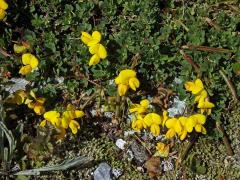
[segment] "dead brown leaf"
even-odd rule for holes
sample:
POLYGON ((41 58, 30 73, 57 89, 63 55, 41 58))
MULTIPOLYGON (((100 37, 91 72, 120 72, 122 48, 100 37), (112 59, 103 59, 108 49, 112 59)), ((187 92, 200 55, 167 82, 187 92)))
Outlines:
POLYGON ((157 177, 159 174, 160 176, 161 171, 160 166, 160 157, 152 157, 146 161, 144 165, 145 169, 146 168, 150 178, 153 179, 157 177))

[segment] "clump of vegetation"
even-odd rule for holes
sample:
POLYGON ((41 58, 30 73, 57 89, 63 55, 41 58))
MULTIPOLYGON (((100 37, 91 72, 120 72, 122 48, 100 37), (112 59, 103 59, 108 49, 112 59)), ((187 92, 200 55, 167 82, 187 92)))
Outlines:
POLYGON ((152 178, 164 177, 172 179, 181 178, 224 178, 231 177, 235 179, 239 178, 239 141, 238 134, 239 100, 238 96, 240 91, 239 80, 240 42, 239 33, 240 29, 239 2, 211 0, 203 1, 129 1, 119 0, 115 2, 108 0, 81 1, 75 2, 68 0, 44 0, 23 2, 19 0, 0 0, 0 23, 1 27, 0 70, 0 108, 1 113, 0 130, 0 150, 1 174, 7 178, 19 175, 42 175, 59 179, 66 177, 76 177, 83 178, 90 177, 101 162, 107 162, 111 167, 122 170, 121 178, 125 179, 152 178), (174 115, 168 113, 176 98, 184 104, 184 109, 177 109, 174 115), (122 145, 115 143, 121 138, 122 145), (90 162, 93 166, 84 166, 90 162), (20 168, 15 169, 14 164, 20 168), (76 167, 80 169, 69 170, 76 167), (58 172, 50 174, 53 170, 58 172))

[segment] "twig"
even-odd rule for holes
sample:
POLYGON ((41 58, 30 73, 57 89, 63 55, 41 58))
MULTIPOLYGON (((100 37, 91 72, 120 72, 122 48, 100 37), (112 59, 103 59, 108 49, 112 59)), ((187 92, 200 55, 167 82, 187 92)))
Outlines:
POLYGON ((181 163, 185 158, 187 154, 192 147, 198 137, 198 135, 197 134, 193 134, 192 138, 191 139, 185 147, 182 152, 183 153, 180 153, 178 160, 176 163, 177 165, 181 163))
POLYGON ((8 53, 2 48, 0 48, 0 52, 3 56, 7 57, 11 57, 12 56, 8 53))
POLYGON ((216 122, 216 126, 219 132, 223 134, 223 141, 227 151, 227 153, 229 156, 233 156, 234 154, 233 149, 232 151, 231 145, 227 136, 224 130, 221 126, 219 122, 217 120, 216 122))
POLYGON ((121 102, 121 98, 117 92, 116 103, 115 116, 115 117, 117 120, 118 121, 119 121, 120 115, 120 108, 121 102))
POLYGON ((194 67, 195 71, 199 73, 200 71, 199 67, 193 60, 193 59, 182 50, 180 50, 180 52, 183 56, 183 58, 187 61, 194 67))
POLYGON ((219 25, 214 22, 209 18, 208 17, 204 17, 204 19, 208 24, 216 29, 216 30, 221 31, 221 29, 219 25))
POLYGON ((134 135, 136 138, 148 152, 151 157, 152 155, 152 154, 150 150, 151 149, 149 149, 146 147, 144 142, 135 134, 134 135))
POLYGON ((225 53, 232 53, 233 51, 228 49, 218 48, 209 47, 205 46, 199 46, 188 44, 190 45, 184 45, 180 48, 185 49, 196 50, 210 52, 225 53))
POLYGON ((230 90, 232 94, 234 101, 237 102, 238 101, 238 97, 235 89, 232 83, 225 74, 223 69, 219 70, 220 73, 226 83, 230 90))
POLYGON ((84 109, 89 103, 90 102, 94 99, 95 99, 98 93, 99 92, 95 92, 95 93, 91 95, 87 101, 81 106, 81 109, 84 109))

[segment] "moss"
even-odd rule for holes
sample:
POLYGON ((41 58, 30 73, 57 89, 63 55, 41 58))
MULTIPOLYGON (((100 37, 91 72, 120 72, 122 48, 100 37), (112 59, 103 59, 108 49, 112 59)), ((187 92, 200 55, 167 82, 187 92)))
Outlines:
POLYGON ((240 131, 239 126, 240 128, 240 108, 238 105, 233 111, 226 113, 223 117, 222 121, 222 125, 226 133, 230 140, 232 148, 234 152, 234 156, 231 157, 227 155, 226 149, 222 141, 222 138, 213 137, 209 136, 205 137, 200 137, 190 152, 186 161, 187 170, 187 174, 188 178, 193 178, 200 174, 196 169, 200 166, 204 167, 206 170, 205 176, 209 179, 215 179, 220 176, 224 178, 239 179, 240 177, 240 165, 239 161, 240 157, 240 141, 239 137, 240 131))

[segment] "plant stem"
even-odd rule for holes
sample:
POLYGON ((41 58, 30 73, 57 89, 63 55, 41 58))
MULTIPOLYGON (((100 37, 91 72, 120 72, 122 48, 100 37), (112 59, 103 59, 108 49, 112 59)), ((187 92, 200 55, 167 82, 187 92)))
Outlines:
POLYGON ((121 98, 117 92, 116 103, 115 116, 116 120, 119 122, 120 115, 121 113, 120 114, 121 109, 120 111, 121 107, 120 109, 121 102, 121 98))
POLYGON ((94 92, 96 93, 92 94, 89 98, 81 107, 82 110, 94 99, 97 97, 98 92, 94 92))
POLYGON ((218 71, 220 72, 220 73, 226 83, 230 90, 232 94, 234 101, 237 102, 238 101, 238 97, 235 89, 232 83, 228 78, 224 72, 224 70, 222 69, 218 71))
POLYGON ((232 53, 233 51, 228 49, 218 48, 209 47, 205 46, 199 46, 193 45, 189 44, 191 45, 184 45, 180 48, 185 49, 195 50, 209 52, 224 53, 232 53))
POLYGON ((192 147, 198 137, 198 135, 197 134, 193 134, 192 138, 191 139, 187 144, 183 150, 180 154, 177 162, 177 165, 181 163, 185 158, 187 154, 192 147))
POLYGON ((234 154, 233 149, 232 151, 231 145, 227 136, 224 130, 221 126, 219 122, 217 120, 216 125, 216 126, 218 130, 222 135, 223 133, 223 142, 226 148, 227 152, 227 153, 229 156, 233 156, 234 154))
POLYGON ((199 67, 193 60, 193 59, 182 50, 180 50, 180 52, 183 56, 183 58, 191 64, 194 68, 197 73, 201 72, 200 71, 199 67))

